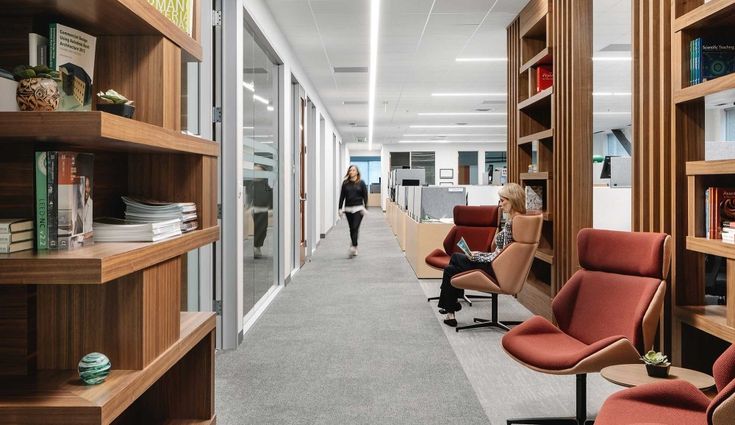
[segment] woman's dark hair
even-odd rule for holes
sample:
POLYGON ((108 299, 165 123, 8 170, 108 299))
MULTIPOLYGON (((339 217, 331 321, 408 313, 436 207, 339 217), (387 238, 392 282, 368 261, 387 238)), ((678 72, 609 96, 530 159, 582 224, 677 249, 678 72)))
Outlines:
POLYGON ((354 182, 355 183, 359 183, 361 179, 361 175, 359 169, 356 165, 349 165, 348 169, 344 178, 343 182, 345 182, 349 181, 349 170, 354 167, 356 172, 356 178, 354 182))

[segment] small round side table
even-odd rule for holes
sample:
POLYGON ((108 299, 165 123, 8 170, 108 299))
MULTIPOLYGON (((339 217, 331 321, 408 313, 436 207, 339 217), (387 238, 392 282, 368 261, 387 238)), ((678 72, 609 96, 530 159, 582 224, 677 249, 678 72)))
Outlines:
POLYGON ((707 390, 715 385, 714 378, 707 374, 693 370, 671 366, 668 377, 664 378, 651 377, 647 374, 646 369, 644 364, 623 364, 610 366, 603 368, 600 372, 603 378, 615 384, 627 387, 633 387, 644 384, 678 379, 686 381, 692 384, 700 390, 707 390))

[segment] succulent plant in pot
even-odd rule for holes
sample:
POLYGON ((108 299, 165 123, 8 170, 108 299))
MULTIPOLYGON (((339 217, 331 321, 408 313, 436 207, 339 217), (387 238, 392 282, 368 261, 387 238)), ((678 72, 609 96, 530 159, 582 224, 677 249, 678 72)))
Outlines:
POLYGON ((134 102, 128 99, 124 96, 111 89, 110 89, 105 92, 101 92, 97 93, 99 101, 97 104, 97 110, 102 111, 129 118, 131 118, 135 110, 134 102))
POLYGON ((671 364, 668 360, 667 356, 659 352, 651 350, 641 357, 641 360, 645 363, 647 372, 649 376, 663 378, 668 376, 669 370, 671 364))
POLYGON ((57 82, 60 78, 58 71, 52 70, 44 65, 33 66, 23 65, 13 68, 13 75, 18 84, 16 92, 16 100, 21 111, 40 111, 44 112, 55 111, 59 105, 60 95, 57 82))

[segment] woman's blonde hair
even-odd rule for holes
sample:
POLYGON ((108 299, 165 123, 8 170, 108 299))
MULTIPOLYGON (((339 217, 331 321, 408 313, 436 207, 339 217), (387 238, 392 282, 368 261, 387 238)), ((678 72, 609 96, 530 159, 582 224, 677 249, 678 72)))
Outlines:
POLYGON ((526 201, 525 190, 519 185, 515 183, 509 183, 503 186, 499 192, 499 196, 508 200, 510 203, 512 210, 517 212, 521 214, 526 214, 526 201))
POLYGON ((343 182, 348 182, 350 178, 349 173, 350 168, 355 168, 356 174, 356 178, 354 182, 355 183, 359 183, 361 179, 361 175, 359 169, 356 165, 352 164, 348 167, 348 168, 343 180, 343 182))

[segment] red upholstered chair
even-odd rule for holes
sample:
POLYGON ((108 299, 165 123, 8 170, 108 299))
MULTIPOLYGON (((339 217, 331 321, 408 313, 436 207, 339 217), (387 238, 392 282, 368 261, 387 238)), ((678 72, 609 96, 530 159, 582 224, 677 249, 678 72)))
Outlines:
MULTIPOLYGON (((472 206, 456 205, 453 210, 454 225, 443 241, 443 249, 435 249, 424 259, 427 265, 443 270, 448 265, 452 254, 461 252, 456 243, 463 237, 472 251, 488 252, 493 241, 500 221, 499 206, 472 206)), ((466 295, 465 300, 471 305, 469 298, 491 298, 486 296, 478 296, 466 295)), ((428 301, 439 299, 437 297, 429 297, 428 301)))
POLYGON ((671 254, 670 235, 655 233, 639 233, 584 229, 578 233, 577 242, 580 268, 566 283, 553 300, 551 309, 558 326, 539 316, 535 316, 510 330, 502 339, 503 349, 515 360, 527 367, 543 373, 562 375, 576 375, 576 418, 510 419, 507 424, 528 424, 561 423, 584 424, 586 420, 586 374, 598 372, 608 365, 639 362, 640 355, 652 348, 661 312, 666 288, 665 279, 669 270, 671 254))
POLYGON ((484 327, 496 327, 508 331, 508 325, 515 325, 521 323, 516 321, 499 322, 498 317, 498 294, 515 295, 521 291, 529 273, 540 238, 543 222, 543 215, 524 215, 515 217, 512 222, 513 243, 508 246, 496 257, 492 263, 493 277, 482 270, 474 270, 455 275, 450 282, 454 287, 492 293, 492 316, 490 320, 475 318, 476 324, 460 327, 456 327, 456 331, 473 328, 484 327))
POLYGON ((651 423, 673 425, 735 425, 735 345, 731 345, 717 360, 713 366, 713 374, 718 392, 715 398, 711 400, 690 383, 679 380, 666 381, 643 385, 618 392, 609 397, 603 405, 595 421, 595 425, 621 425, 635 423, 651 423))

